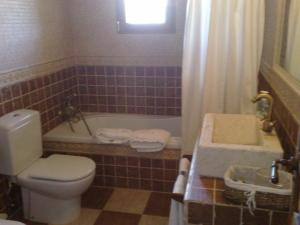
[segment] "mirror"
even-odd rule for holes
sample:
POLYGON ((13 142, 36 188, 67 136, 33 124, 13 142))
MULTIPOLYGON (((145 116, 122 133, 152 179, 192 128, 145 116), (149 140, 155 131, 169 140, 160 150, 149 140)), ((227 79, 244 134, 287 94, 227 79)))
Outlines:
POLYGON ((286 0, 285 17, 284 19, 283 32, 280 59, 280 65, 294 77, 300 81, 300 0, 286 0))

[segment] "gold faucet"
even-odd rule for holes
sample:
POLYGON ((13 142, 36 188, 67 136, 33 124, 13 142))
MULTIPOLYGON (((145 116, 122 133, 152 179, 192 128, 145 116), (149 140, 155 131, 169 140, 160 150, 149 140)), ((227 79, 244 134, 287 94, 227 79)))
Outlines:
POLYGON ((274 101, 272 96, 271 95, 268 91, 260 91, 259 94, 252 99, 252 102, 255 103, 263 99, 265 99, 267 100, 269 105, 267 115, 264 116, 262 120, 263 120, 263 125, 262 130, 268 133, 271 133, 276 123, 276 121, 272 121, 271 118, 272 114, 273 106, 274 101))

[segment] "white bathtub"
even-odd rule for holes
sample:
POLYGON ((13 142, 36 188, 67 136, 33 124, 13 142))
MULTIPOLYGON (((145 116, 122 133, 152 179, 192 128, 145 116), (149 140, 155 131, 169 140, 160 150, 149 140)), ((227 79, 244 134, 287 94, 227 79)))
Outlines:
MULTIPOLYGON (((97 128, 125 128, 134 130, 141 129, 164 129, 170 132, 172 136, 167 146, 169 148, 174 148, 181 149, 181 118, 179 117, 160 116, 136 115, 112 114, 85 114, 85 118, 93 134, 97 128)), ((72 132, 70 128, 68 123, 63 123, 53 129, 44 135, 43 138, 44 141, 56 141, 60 142, 83 143, 96 143, 95 138, 90 136, 87 130, 82 121, 77 123, 73 123, 73 127, 76 132, 72 132)))

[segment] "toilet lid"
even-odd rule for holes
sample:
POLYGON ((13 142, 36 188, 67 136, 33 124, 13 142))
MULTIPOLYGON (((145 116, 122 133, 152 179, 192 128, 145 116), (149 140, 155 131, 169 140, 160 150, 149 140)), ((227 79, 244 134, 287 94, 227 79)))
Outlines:
POLYGON ((31 178, 38 179, 48 180, 61 181, 73 181, 81 179, 88 176, 95 171, 95 162, 89 158, 76 156, 62 155, 54 154, 45 159, 41 159, 34 163, 29 169, 28 173, 31 178))
POLYGON ((3 225, 24 225, 26 224, 22 223, 16 221, 4 220, 0 219, 0 224, 3 225))

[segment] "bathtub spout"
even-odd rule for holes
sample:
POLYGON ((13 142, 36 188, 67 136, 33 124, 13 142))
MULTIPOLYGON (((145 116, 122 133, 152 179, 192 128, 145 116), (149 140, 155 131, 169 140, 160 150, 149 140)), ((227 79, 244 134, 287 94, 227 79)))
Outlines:
POLYGON ((58 113, 63 119, 67 121, 72 132, 75 133, 74 127, 73 127, 72 123, 76 123, 80 121, 80 119, 82 120, 90 136, 94 136, 93 135, 90 128, 89 127, 87 122, 86 121, 84 116, 79 108, 74 106, 72 103, 73 102, 73 98, 76 97, 76 93, 72 95, 67 97, 66 96, 63 109, 58 113))
POLYGON ((78 109, 78 112, 84 124, 90 135, 91 136, 93 136, 93 133, 92 133, 90 128, 86 120, 85 119, 85 118, 80 109, 78 109))
POLYGON ((69 120, 67 121, 72 132, 75 133, 75 131, 71 121, 69 120))

